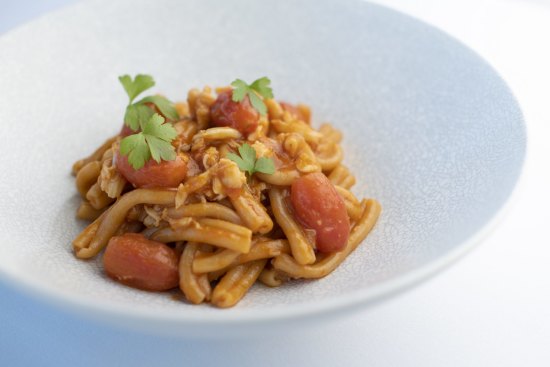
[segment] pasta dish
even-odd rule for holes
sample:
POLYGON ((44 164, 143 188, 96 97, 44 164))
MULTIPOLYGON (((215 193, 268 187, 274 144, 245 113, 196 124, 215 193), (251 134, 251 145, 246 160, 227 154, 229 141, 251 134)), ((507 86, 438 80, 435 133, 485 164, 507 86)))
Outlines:
POLYGON ((139 95, 155 85, 151 76, 139 74, 133 78, 127 75, 119 77, 129 99, 120 133, 109 139, 87 158, 77 161, 73 166, 77 189, 82 198, 76 217, 92 222, 72 241, 76 258, 89 259, 103 252, 104 271, 111 278, 127 286, 150 291, 164 291, 179 287, 187 300, 196 305, 207 301, 218 307, 230 307, 239 302, 257 280, 269 287, 277 287, 293 279, 312 279, 324 277, 337 268, 369 234, 382 210, 376 199, 358 199, 350 190, 356 178, 342 163, 341 133, 327 122, 316 129, 311 126, 311 111, 307 105, 281 102, 274 99, 269 79, 265 77, 248 84, 238 78, 229 87, 189 91, 185 102, 173 103, 164 96, 153 95, 136 100, 139 95))

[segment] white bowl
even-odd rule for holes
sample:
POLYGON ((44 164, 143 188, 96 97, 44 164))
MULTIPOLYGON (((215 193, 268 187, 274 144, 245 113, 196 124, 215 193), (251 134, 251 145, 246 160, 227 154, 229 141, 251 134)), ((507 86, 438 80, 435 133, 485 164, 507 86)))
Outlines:
POLYGON ((403 289, 450 263, 485 234, 497 218, 518 180, 525 153, 525 129, 519 107, 504 82, 480 57, 447 35, 416 20, 387 9, 359 1, 197 1, 98 1, 80 4, 48 16, 0 38, 0 120, 4 137, 0 150, 2 156, 0 238, 0 275, 6 284, 26 290, 82 314, 151 331, 189 335, 236 335, 326 320, 330 316, 357 309, 403 289), (74 218, 78 200, 70 170, 72 162, 86 155, 120 128, 126 98, 117 80, 118 74, 150 73, 157 79, 157 90, 174 99, 184 99, 188 88, 205 85, 225 85, 237 77, 249 80, 266 75, 272 79, 276 98, 305 102, 313 107, 315 124, 328 120, 344 132, 345 163, 357 174, 356 195, 377 198, 383 205, 382 217, 365 242, 331 275, 319 281, 296 281, 274 290, 256 285, 239 305, 229 310, 185 304, 164 293, 149 293, 124 287, 104 277, 100 261, 80 261, 73 256, 70 242, 85 225, 74 218))

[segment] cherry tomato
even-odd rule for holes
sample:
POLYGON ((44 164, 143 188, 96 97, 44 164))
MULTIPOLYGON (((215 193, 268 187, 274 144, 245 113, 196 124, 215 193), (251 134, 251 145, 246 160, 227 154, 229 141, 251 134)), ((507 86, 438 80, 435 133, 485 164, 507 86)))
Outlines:
POLYGON ((176 187, 186 178, 187 172, 187 164, 179 154, 174 161, 162 161, 158 163, 152 159, 146 162, 142 168, 135 170, 128 161, 128 157, 123 155, 119 151, 116 155, 116 166, 119 172, 131 183, 136 187, 176 187))
POLYGON ((178 262, 178 257, 173 249, 163 243, 149 240, 141 234, 133 233, 127 233, 120 236, 112 237, 109 242, 104 254, 103 261, 105 270, 108 276, 128 286, 141 289, 153 291, 163 291, 177 287, 179 283, 178 262))
POLYGON ((218 95, 217 99, 211 107, 211 118, 213 126, 228 126, 234 128, 245 135, 252 133, 258 125, 259 117, 259 113, 252 107, 248 95, 240 102, 234 102, 232 99, 232 91, 224 91, 218 95))
POLYGON ((336 252, 344 249, 348 240, 350 229, 350 225, 344 202, 332 184, 324 174, 320 173, 311 173, 297 179, 292 183, 290 199, 297 219, 306 228, 315 230, 316 234, 316 246, 318 251, 323 252, 336 252))
MULTIPOLYGON (((127 136, 131 135, 135 133, 130 127, 125 124, 123 124, 122 128, 119 134, 119 135, 123 138, 127 136)), ((139 130, 141 130, 140 128, 139 130)))

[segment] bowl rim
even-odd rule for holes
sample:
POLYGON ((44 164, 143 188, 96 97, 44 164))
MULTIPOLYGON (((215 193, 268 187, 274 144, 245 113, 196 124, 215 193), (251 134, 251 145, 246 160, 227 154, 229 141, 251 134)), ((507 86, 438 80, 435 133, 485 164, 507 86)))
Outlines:
MULTIPOLYGON (((529 145, 527 139, 527 127, 519 102, 502 76, 477 52, 452 35, 420 19, 387 6, 361 0, 348 0, 372 7, 381 8, 385 11, 396 13, 400 16, 419 23, 435 32, 445 36, 469 52, 494 73, 495 78, 500 79, 505 92, 510 95, 518 110, 518 124, 523 134, 521 160, 515 183, 510 194, 487 222, 466 240, 445 254, 425 264, 393 278, 367 288, 358 289, 338 296, 330 297, 314 303, 303 302, 270 308, 268 313, 263 309, 241 309, 237 307, 228 311, 202 313, 198 310, 191 313, 161 313, 145 308, 129 308, 126 304, 84 297, 40 281, 13 268, 0 267, 0 282, 7 286, 72 312, 105 321, 113 322, 120 325, 132 326, 141 329, 145 326, 168 326, 168 329, 156 328, 158 331, 189 335, 196 329, 187 329, 182 327, 206 327, 206 334, 211 328, 228 327, 260 328, 267 325, 282 325, 289 321, 309 322, 328 315, 341 316, 360 309, 369 304, 374 304, 421 283, 437 274, 469 252, 492 232, 503 219, 514 204, 522 190, 525 173, 525 163, 529 155, 529 145)), ((38 17, 1 35, 0 39, 53 14, 68 13, 75 7, 91 5, 90 3, 78 2, 38 17)))

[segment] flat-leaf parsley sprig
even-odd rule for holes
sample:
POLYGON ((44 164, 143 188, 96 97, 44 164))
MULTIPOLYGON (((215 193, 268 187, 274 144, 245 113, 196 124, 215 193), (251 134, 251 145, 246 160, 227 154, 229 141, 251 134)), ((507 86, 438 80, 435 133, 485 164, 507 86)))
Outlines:
POLYGON ((257 160, 256 152, 249 144, 245 143, 238 148, 240 156, 233 153, 228 153, 227 158, 235 162, 242 171, 248 172, 250 178, 255 172, 259 172, 267 174, 272 174, 275 172, 275 168, 274 163, 272 158, 265 157, 261 157, 257 160))
POLYGON ((270 84, 271 83, 270 79, 266 77, 263 77, 256 80, 251 84, 249 85, 241 79, 237 79, 230 84, 234 87, 232 94, 232 100, 235 102, 241 102, 247 95, 253 107, 262 115, 265 116, 267 113, 267 108, 262 98, 261 97, 269 99, 274 97, 270 84))
POLYGON ((120 76, 119 80, 123 86, 129 98, 129 102, 125 112, 124 123, 134 131, 138 131, 145 124, 149 121, 154 111, 150 108, 144 103, 151 103, 155 105, 160 112, 170 120, 177 120, 179 117, 173 103, 163 96, 158 95, 146 97, 134 103, 134 101, 138 95, 154 86, 155 82, 151 76, 142 74, 137 74, 133 80, 129 75, 120 76))
POLYGON ((145 123, 141 125, 141 132, 123 138, 120 143, 120 154, 128 156, 128 161, 135 170, 142 168, 147 161, 152 158, 159 164, 161 160, 174 160, 176 156, 175 148, 171 143, 178 134, 172 124, 166 123, 164 118, 156 112, 145 123))

